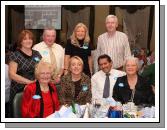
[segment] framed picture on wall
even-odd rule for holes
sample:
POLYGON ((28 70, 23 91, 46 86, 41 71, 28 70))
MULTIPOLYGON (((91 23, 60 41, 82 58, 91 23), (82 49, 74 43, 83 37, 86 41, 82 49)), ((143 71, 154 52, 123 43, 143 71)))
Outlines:
POLYGON ((43 29, 47 27, 52 27, 58 30, 62 29, 61 28, 61 5, 25 5, 25 28, 28 29, 43 29))
MULTIPOLYGON (((148 1, 144 3, 139 1, 122 2, 118 1, 106 2, 102 1, 93 3, 80 1, 79 4, 76 1, 68 3, 62 2, 61 1, 55 2, 46 1, 44 2, 30 2, 26 3, 20 2, 9 2, 8 5, 16 4, 19 5, 24 5, 25 16, 23 19, 25 20, 25 29, 34 29, 33 31, 40 31, 35 29, 43 29, 46 27, 53 27, 61 33, 67 34, 67 26, 63 25, 68 25, 67 22, 69 23, 69 14, 75 28, 76 23, 79 22, 83 22, 85 17, 83 16, 87 16, 88 20, 86 19, 89 26, 89 31, 93 37, 94 36, 97 42, 99 36, 105 31, 105 24, 106 16, 110 14, 115 14, 118 18, 119 24, 122 30, 119 31, 125 32, 126 28, 135 27, 133 26, 139 27, 135 30, 130 31, 132 35, 132 43, 137 43, 140 45, 144 45, 151 49, 150 45, 150 41, 149 32, 151 32, 151 36, 153 37, 154 44, 152 45, 155 50, 155 87, 155 105, 150 106, 146 107, 144 105, 136 107, 131 103, 125 106, 123 110, 119 112, 121 118, 113 117, 109 115, 110 111, 110 106, 105 105, 111 101, 111 100, 93 102, 87 105, 83 106, 76 105, 70 106, 67 109, 63 107, 58 111, 55 111, 46 118, 5 118, 5 98, 1 98, 1 114, 2 122, 7 124, 4 126, 11 124, 11 128, 16 123, 17 126, 29 124, 27 127, 34 127, 30 125, 34 125, 36 127, 51 127, 52 124, 54 128, 55 127, 70 127, 80 125, 80 127, 95 127, 99 128, 108 127, 122 127, 120 128, 129 127, 133 127, 131 128, 140 127, 138 128, 144 127, 151 128, 162 127, 165 123, 164 117, 165 109, 164 105, 165 101, 159 99, 164 99, 164 87, 165 89, 163 74, 164 68, 160 62, 164 58, 158 55, 164 55, 163 49, 165 42, 161 41, 160 29, 165 28, 162 23, 160 28, 159 17, 160 19, 159 8, 159 1, 148 1), (140 7, 144 5, 146 7, 139 10, 132 14, 120 7, 128 7, 129 10, 136 6, 140 7), (78 15, 74 12, 75 7, 80 9, 82 8, 78 6, 82 6, 84 5, 87 10, 82 12, 78 11, 78 15), (33 122, 40 122, 40 125, 35 125, 37 124, 33 122), (149 26, 154 30, 156 31, 150 31, 149 26), (145 42, 144 42, 140 42, 145 38, 145 42), (69 8, 63 8, 67 5, 69 8), (65 16, 66 20, 63 20, 65 16), (76 18, 80 19, 77 21, 76 18), (66 11, 64 14, 64 9, 66 11), (75 23, 75 19, 77 22, 75 23), (147 28, 143 27, 147 26, 147 28), (140 13, 137 15, 135 14, 140 13)), ((5 12, 2 20, 5 26, 2 26, 1 32, 14 32, 11 28, 11 25, 5 24, 8 17, 10 21, 10 13, 7 8, 6 3, 3 3, 2 10, 1 12, 5 12), (8 25, 8 28, 4 27, 8 25)), ((5 78, 6 77, 2 76, 1 89, 1 97, 5 97, 5 78)), ((2 71, 5 70, 5 65, 3 61, 5 56, 3 54, 5 54, 5 44, 2 44, 1 50, 2 54, 2 71)), ((5 37, 3 33, 1 33, 2 41, 5 41, 5 37)), ((14 26, 20 26, 19 22, 15 22, 14 26)), ((17 19, 14 14, 12 19, 17 19)), ((117 104, 121 107, 120 103, 117 104)), ((124 87, 121 84, 120 87, 124 87)), ((12 10, 13 12, 16 10, 12 10)), ((70 23, 70 27, 72 27, 70 23)), ((4 71, 2 72, 4 75, 4 71)), ((108 44, 107 42, 104 43, 108 44)))

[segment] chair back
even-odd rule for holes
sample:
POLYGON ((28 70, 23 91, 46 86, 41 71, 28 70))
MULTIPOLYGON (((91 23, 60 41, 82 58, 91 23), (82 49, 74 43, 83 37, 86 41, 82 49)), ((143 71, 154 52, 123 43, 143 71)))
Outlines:
POLYGON ((13 114, 14 118, 21 118, 21 104, 23 92, 19 92, 21 93, 17 93, 14 98, 13 103, 13 114))

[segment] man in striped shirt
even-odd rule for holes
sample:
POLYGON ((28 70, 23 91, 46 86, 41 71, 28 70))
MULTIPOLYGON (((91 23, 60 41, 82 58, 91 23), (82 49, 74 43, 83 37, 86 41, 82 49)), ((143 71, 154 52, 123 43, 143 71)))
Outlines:
POLYGON ((110 56, 113 62, 113 68, 116 69, 122 70, 125 58, 132 55, 130 49, 127 35, 124 33, 116 30, 116 29, 118 26, 118 20, 116 16, 114 15, 109 15, 106 17, 106 21, 105 21, 107 32, 106 32, 102 34, 98 37, 97 48, 97 57, 103 54, 106 54, 110 56))

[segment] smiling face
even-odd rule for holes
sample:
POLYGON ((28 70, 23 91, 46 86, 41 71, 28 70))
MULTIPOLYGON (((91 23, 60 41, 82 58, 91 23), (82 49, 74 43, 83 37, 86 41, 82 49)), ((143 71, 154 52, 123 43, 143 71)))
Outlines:
POLYGON ((48 84, 50 82, 51 78, 51 71, 48 67, 44 66, 46 67, 41 67, 40 70, 38 78, 39 83, 42 84, 48 84))
POLYGON ((36 66, 35 69, 35 76, 37 80, 38 80, 40 84, 46 85, 51 81, 51 77, 53 73, 53 69, 51 64, 47 62, 45 62, 41 60, 36 66))
POLYGON ((82 27, 78 27, 75 32, 76 38, 79 40, 83 40, 84 39, 86 34, 86 29, 85 31, 84 27, 80 26, 82 27))
POLYGON ((70 70, 72 74, 77 75, 81 74, 83 69, 83 65, 81 61, 79 59, 73 58, 72 60, 71 58, 70 66, 70 70))
POLYGON ((24 49, 22 48, 27 49, 31 49, 33 45, 35 42, 35 40, 32 32, 28 30, 25 30, 21 31, 21 32, 18 37, 17 46, 17 47, 21 49, 21 48, 24 49))
POLYGON ((108 17, 106 20, 106 28, 109 33, 111 33, 115 32, 117 27, 118 27, 118 23, 116 18, 112 17, 108 17))
POLYGON ((45 43, 49 46, 52 46, 54 44, 56 37, 56 31, 53 29, 49 29, 51 30, 45 30, 43 35, 43 39, 45 43))
POLYGON ((138 68, 137 64, 136 64, 135 60, 128 60, 126 63, 125 68, 127 75, 132 75, 137 74, 138 68))
POLYGON ((105 73, 109 73, 112 67, 112 62, 110 62, 106 59, 108 58, 101 58, 103 59, 99 59, 99 64, 98 62, 99 66, 100 70, 101 70, 105 73))
POLYGON ((21 44, 21 48, 31 49, 30 48, 32 47, 33 43, 32 37, 31 39, 29 35, 30 34, 26 34, 24 38, 22 39, 21 44))

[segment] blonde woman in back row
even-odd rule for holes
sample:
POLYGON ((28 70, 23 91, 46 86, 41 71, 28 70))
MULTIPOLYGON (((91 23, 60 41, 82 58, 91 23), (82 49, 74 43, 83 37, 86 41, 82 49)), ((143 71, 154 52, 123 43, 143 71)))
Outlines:
POLYGON ((88 29, 85 24, 81 23, 78 23, 75 27, 73 32, 70 38, 70 39, 67 40, 67 43, 65 49, 65 61, 64 70, 64 74, 67 74, 69 70, 68 67, 69 67, 69 63, 70 57, 74 56, 78 56, 83 60, 84 66, 83 71, 86 75, 91 76, 91 75, 93 71, 93 65, 91 53, 92 48, 91 45, 88 29))

